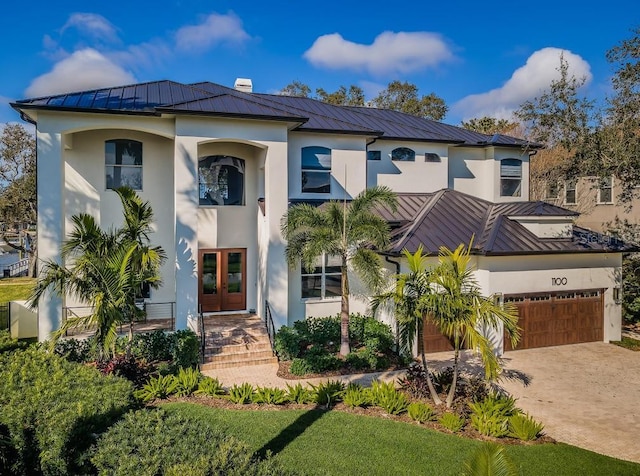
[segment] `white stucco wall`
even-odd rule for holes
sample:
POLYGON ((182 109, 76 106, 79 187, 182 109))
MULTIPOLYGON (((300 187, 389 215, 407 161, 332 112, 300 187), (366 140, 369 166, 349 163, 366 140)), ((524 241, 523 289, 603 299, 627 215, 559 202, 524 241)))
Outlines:
POLYGON ((514 217, 509 217, 522 225, 538 237, 543 238, 570 238, 573 234, 573 217, 569 216, 565 217, 542 217, 538 216, 518 217, 512 216, 514 217))
POLYGON ((358 136, 354 136, 292 132, 288 138, 288 182, 289 198, 296 199, 323 199, 321 200, 352 198, 366 188, 366 145, 365 138, 358 136), (302 147, 319 146, 331 149, 331 193, 302 193, 301 156, 302 147))
POLYGON ((500 148, 488 147, 484 148, 452 147, 449 150, 448 187, 493 202, 526 201, 529 196, 529 156, 519 148, 500 148), (500 192, 500 161, 506 158, 513 158, 522 160, 522 182, 520 197, 501 197, 500 192))
POLYGON ((367 160, 367 186, 385 185, 397 192, 429 193, 448 187, 448 174, 449 150, 446 144, 437 144, 421 142, 413 142, 378 140, 368 146, 368 151, 381 151, 381 160, 367 160), (392 151, 399 147, 406 147, 414 150, 416 154, 414 162, 392 161, 391 157, 392 151), (440 158, 440 162, 426 162, 424 153, 436 153, 440 158))

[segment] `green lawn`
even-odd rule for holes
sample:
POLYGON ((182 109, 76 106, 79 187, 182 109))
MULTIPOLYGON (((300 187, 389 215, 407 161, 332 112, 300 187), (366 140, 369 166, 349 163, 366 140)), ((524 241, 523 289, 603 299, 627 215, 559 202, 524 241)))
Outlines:
POLYGON ((623 337, 621 341, 612 341, 611 343, 630 350, 635 351, 640 351, 640 340, 635 339, 627 337, 623 337))
POLYGON ((20 277, 18 278, 6 278, 0 279, 0 302, 6 302, 16 300, 26 300, 29 296, 32 290, 36 280, 33 278, 20 277))
MULTIPOLYGON (((282 464, 291 469, 304 470, 310 475, 435 475, 439 476, 460 474, 462 466, 480 442, 422 428, 416 425, 370 417, 359 416, 338 412, 310 410, 256 411, 218 409, 192 404, 174 403, 163 406, 170 411, 187 414, 206 421, 247 442, 253 450, 261 454, 270 449, 282 464)), ((619 475, 640 475, 640 465, 618 460, 564 444, 508 446, 506 451, 523 475, 599 476, 604 474, 619 475)))

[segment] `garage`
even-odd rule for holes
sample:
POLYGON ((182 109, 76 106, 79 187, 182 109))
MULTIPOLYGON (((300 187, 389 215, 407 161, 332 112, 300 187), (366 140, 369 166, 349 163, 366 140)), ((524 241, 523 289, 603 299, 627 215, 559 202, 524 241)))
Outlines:
POLYGON ((511 303, 518 309, 519 319, 518 325, 521 329, 521 340, 514 350, 505 335, 504 347, 505 351, 571 344, 604 340, 604 289, 598 289, 590 290, 568 291, 553 293, 541 293, 517 295, 506 295, 504 299, 505 303, 511 303))

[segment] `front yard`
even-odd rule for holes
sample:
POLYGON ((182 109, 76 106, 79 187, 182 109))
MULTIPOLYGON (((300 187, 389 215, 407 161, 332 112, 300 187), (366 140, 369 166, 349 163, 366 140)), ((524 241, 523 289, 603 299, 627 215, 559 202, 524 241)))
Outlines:
MULTIPOLYGON (((481 443, 477 441, 426 429, 412 424, 333 411, 315 410, 265 410, 257 411, 220 409, 185 403, 163 404, 164 409, 199 420, 203 420, 248 443, 251 450, 262 453, 270 450, 284 467, 311 475, 430 475, 439 476, 460 474, 463 464, 481 443)), ((640 465, 615 459, 565 444, 538 444, 534 445, 509 445, 506 452, 523 475, 599 476, 603 474, 636 475, 640 473, 640 465)))

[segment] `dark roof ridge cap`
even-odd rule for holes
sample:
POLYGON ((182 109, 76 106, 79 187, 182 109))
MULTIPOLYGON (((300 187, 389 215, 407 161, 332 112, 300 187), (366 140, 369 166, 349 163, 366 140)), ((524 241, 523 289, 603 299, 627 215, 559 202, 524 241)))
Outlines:
POLYGON ((412 226, 407 227, 407 229, 403 234, 402 238, 398 240, 398 244, 403 244, 407 237, 410 232, 421 224, 426 216, 434 207, 448 189, 442 189, 438 191, 433 193, 431 197, 424 203, 420 212, 412 222, 412 226))
MULTIPOLYGON (((480 235, 477 242, 476 242, 480 247, 484 248, 485 246, 482 242, 483 237, 486 235, 488 223, 493 211, 493 206, 489 206, 485 207, 485 211, 481 220, 482 225, 481 226, 480 235)), ((488 239, 486 239, 486 243, 488 244, 491 238, 491 232, 488 239)), ((495 219, 494 222, 495 224, 495 219)))
POLYGON ((507 217, 499 214, 492 224, 491 232, 490 233, 485 246, 483 248, 485 252, 490 251, 493 247, 503 221, 507 217))

